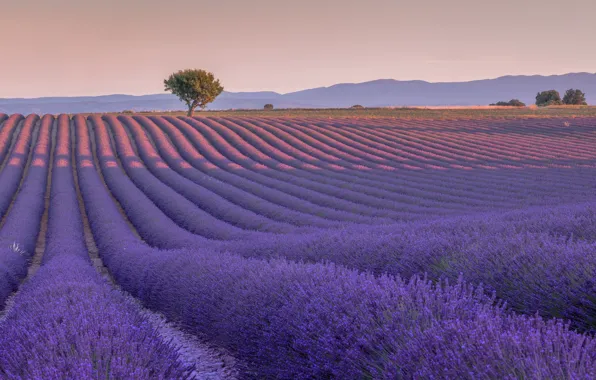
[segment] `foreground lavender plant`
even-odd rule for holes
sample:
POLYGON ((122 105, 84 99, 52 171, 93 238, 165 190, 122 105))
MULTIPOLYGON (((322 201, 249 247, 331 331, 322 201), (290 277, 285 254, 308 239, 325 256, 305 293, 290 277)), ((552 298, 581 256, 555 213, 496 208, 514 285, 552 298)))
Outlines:
MULTIPOLYGON (((44 197, 46 189, 50 151, 50 136, 53 117, 47 115, 42 120, 28 172, 21 186, 20 190, 0 232, 0 305, 4 305, 5 301, 18 286, 27 274, 27 265, 34 253, 44 207, 44 197)), ((23 160, 20 167, 13 166, 8 171, 1 173, 0 177, 8 182, 7 188, 14 184, 7 176, 14 170, 23 171, 26 165, 23 160)), ((32 137, 22 134, 18 139, 19 142, 32 137)), ((33 129, 33 120, 30 120, 25 131, 33 129)), ((12 154, 11 158, 25 160, 25 158, 12 154)), ((18 181, 15 181, 16 185, 18 188, 18 181)), ((11 199, 13 194, 9 194, 11 199)))
POLYGON ((38 378, 43 379, 101 379, 105 378, 148 379, 183 379, 189 377, 191 368, 187 368, 178 361, 178 355, 174 348, 165 342, 146 319, 141 316, 139 308, 131 303, 120 293, 111 288, 92 266, 89 260, 83 238, 82 224, 70 161, 69 119, 62 114, 58 120, 58 132, 53 171, 46 250, 42 266, 22 287, 5 319, 0 325, 0 376, 4 379, 38 378))
POLYGON ((99 379, 111 378, 132 379, 183 379, 188 377, 189 369, 181 365, 174 350, 160 338, 148 321, 140 315, 138 307, 129 303, 122 295, 111 288, 85 259, 54 252, 54 257, 41 267, 38 271, 23 287, 15 298, 12 308, 5 320, 0 323, 0 376, 4 379, 99 379))
MULTIPOLYGON (((149 308, 160 311, 189 331, 227 348, 246 364, 244 375, 253 378, 446 378, 510 378, 518 376, 532 378, 588 378, 596 374, 596 343, 592 338, 572 332, 561 322, 511 314, 481 289, 468 285, 461 280, 452 285, 442 281, 438 286, 416 276, 407 282, 395 277, 364 274, 331 264, 307 264, 277 260, 246 259, 235 255, 200 249, 161 251, 147 246, 135 238, 111 200, 92 165, 81 165, 78 172, 83 196, 94 235, 104 262, 120 285, 142 301, 149 308)), ((77 129, 77 161, 84 162, 89 159, 87 127, 77 129)))
POLYGON ((563 206, 508 213, 501 215, 493 213, 474 217, 454 218, 440 221, 367 228, 347 227, 341 230, 322 230, 310 234, 275 236, 239 243, 227 242, 214 249, 240 254, 245 257, 266 258, 283 258, 313 262, 329 261, 363 271, 368 271, 378 274, 388 273, 408 278, 419 273, 426 273, 434 280, 448 278, 453 281, 463 274, 467 281, 483 284, 518 311, 528 314, 538 313, 546 317, 570 319, 574 327, 591 332, 596 331, 596 229, 596 203, 586 203, 576 206, 563 206))

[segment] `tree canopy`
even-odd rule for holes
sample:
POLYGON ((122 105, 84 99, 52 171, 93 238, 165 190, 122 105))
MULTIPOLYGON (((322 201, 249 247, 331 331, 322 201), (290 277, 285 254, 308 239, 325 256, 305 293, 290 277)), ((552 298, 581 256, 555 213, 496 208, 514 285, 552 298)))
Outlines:
POLYGON ((585 93, 578 89, 571 89, 567 90, 563 98, 563 103, 569 105, 587 105, 586 99, 585 97, 585 93))
POLYGON ((169 91, 180 98, 188 107, 188 117, 192 116, 197 107, 204 109, 207 105, 215 100, 223 91, 223 87, 213 73, 203 70, 191 69, 187 69, 176 72, 170 75, 168 79, 164 80, 165 91, 169 91))
POLYGON ((537 94, 536 99, 536 106, 540 106, 561 105, 562 103, 560 95, 558 91, 554 90, 550 90, 548 91, 544 91, 537 94))

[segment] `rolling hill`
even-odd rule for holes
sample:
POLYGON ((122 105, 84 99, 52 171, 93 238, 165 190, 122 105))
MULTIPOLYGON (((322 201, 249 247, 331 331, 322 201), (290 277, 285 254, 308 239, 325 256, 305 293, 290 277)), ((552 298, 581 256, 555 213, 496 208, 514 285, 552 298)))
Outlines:
MULTIPOLYGON (((485 105, 498 101, 517 98, 531 105, 537 92, 542 90, 555 89, 562 93, 569 88, 580 88, 586 93, 589 104, 596 103, 596 73, 571 73, 570 74, 546 76, 537 75, 529 76, 505 76, 494 79, 479 80, 466 82, 453 82, 433 83, 419 80, 403 81, 384 79, 360 83, 346 83, 283 94, 268 91, 260 92, 225 92, 211 105, 210 109, 245 109, 262 108, 265 103, 272 103, 277 108, 336 108, 349 107, 355 104, 371 107, 406 106, 448 106, 485 105)), ((0 112, 11 113, 69 113, 92 112, 115 112, 125 110, 154 110, 163 111, 184 109, 183 105, 171 94, 155 94, 142 96, 116 95, 77 97, 51 97, 28 99, 0 99, 0 112)))

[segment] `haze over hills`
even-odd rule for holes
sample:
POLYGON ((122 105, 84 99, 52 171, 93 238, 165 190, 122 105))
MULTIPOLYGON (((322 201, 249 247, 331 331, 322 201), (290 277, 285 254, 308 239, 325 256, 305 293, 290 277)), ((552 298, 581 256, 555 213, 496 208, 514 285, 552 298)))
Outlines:
MULTIPOLYGON (((404 106, 451 106, 484 105, 516 98, 533 105, 537 91, 556 89, 563 95, 568 88, 578 88, 585 92, 589 104, 596 104, 596 73, 570 73, 570 74, 547 76, 536 75, 530 76, 505 76, 493 79, 457 82, 433 83, 419 80, 403 81, 384 79, 354 84, 339 84, 328 87, 315 88, 284 94, 266 91, 260 92, 224 92, 215 102, 210 105, 209 109, 261 109, 265 103, 271 103, 277 108, 324 108, 347 107, 357 104, 369 107, 404 106)), ((117 95, 74 97, 51 97, 28 99, 0 99, 0 112, 9 113, 65 113, 134 111, 153 110, 163 111, 184 109, 186 107, 174 96, 167 93, 141 96, 117 95)))

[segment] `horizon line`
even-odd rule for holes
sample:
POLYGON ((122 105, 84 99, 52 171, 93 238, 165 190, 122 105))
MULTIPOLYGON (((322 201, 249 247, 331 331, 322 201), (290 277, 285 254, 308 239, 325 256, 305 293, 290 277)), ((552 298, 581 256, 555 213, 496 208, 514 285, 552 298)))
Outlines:
MULTIPOLYGON (((391 78, 382 78, 358 82, 343 82, 337 83, 327 86, 322 86, 302 89, 283 93, 270 90, 261 90, 227 91, 224 89, 224 93, 234 94, 267 92, 282 96, 299 92, 312 90, 329 88, 342 85, 356 85, 383 81, 406 82, 421 82, 431 84, 443 84, 466 83, 495 80, 512 77, 556 77, 570 75, 579 75, 583 74, 592 75, 596 75, 596 73, 584 71, 582 72, 569 72, 561 74, 507 74, 496 77, 461 81, 436 81, 436 82, 419 79, 415 79, 403 80, 391 78)), ((119 96, 138 97, 162 95, 173 95, 164 91, 163 93, 128 94, 124 93, 115 93, 91 95, 47 96, 23 97, 0 97, 0 100, 30 100, 54 98, 59 99, 67 99, 87 97, 92 98, 119 96)))

